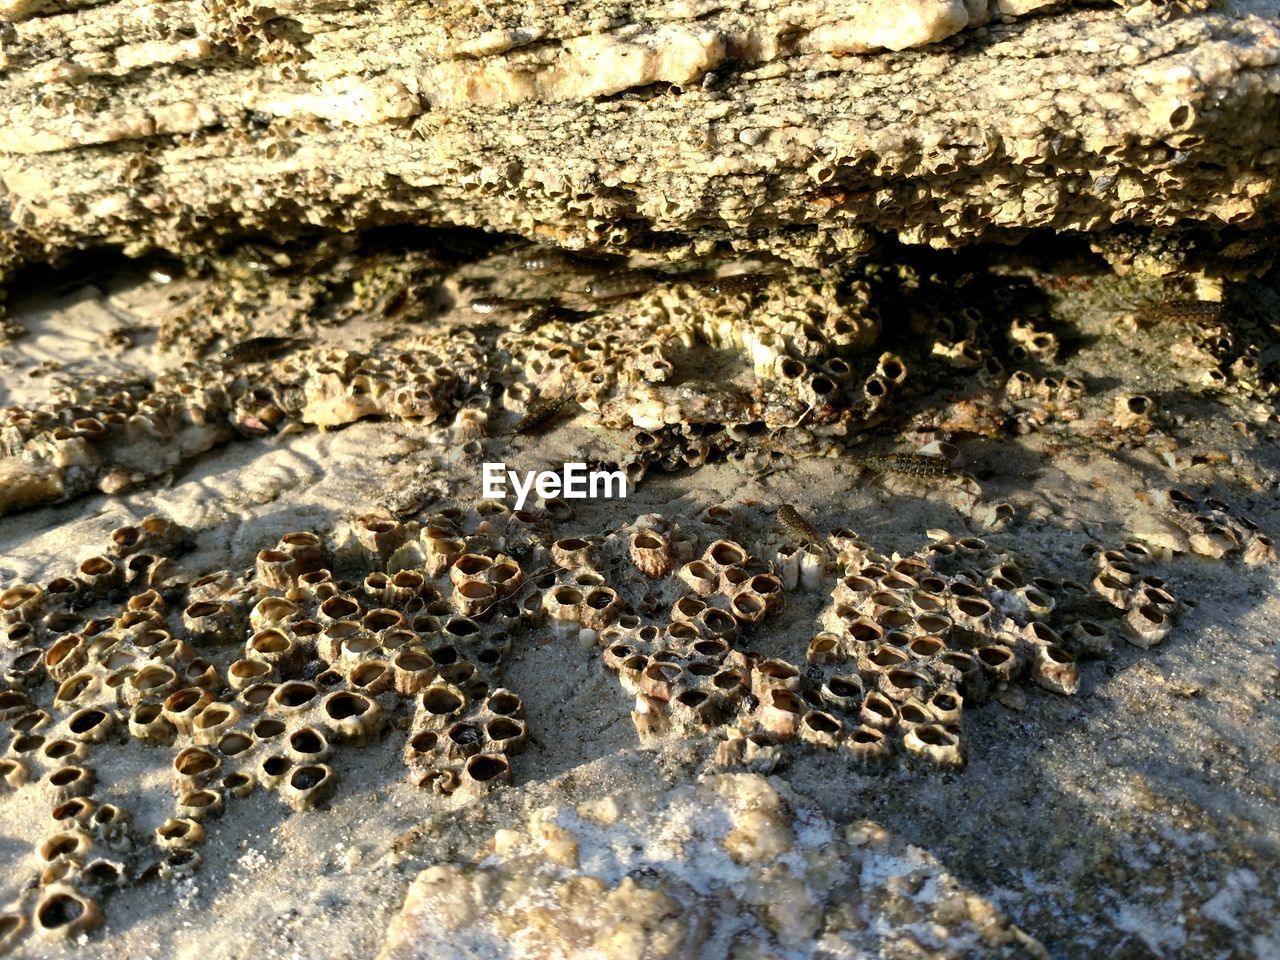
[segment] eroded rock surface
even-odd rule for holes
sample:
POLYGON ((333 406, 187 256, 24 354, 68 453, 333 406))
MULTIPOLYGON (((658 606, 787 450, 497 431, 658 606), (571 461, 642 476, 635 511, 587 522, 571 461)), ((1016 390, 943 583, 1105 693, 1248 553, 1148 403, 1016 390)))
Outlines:
POLYGON ((878 234, 940 246, 1017 237, 1032 229, 1097 233, 1116 263, 1150 266, 1219 248, 1275 223, 1274 179, 1280 156, 1280 28, 1264 0, 1229 0, 1208 10, 1169 16, 1146 7, 1046 8, 1041 3, 916 2, 893 5, 813 2, 721 8, 695 2, 561 8, 514 4, 424 6, 398 2, 356 11, 314 1, 259 8, 211 0, 154 5, 124 0, 61 12, 29 3, 11 4, 4 39, 0 121, 4 213, 11 222, 0 259, 10 263, 88 245, 188 248, 246 232, 285 235, 316 227, 345 229, 411 221, 489 226, 570 245, 706 251, 717 243, 776 249, 799 262, 864 250, 878 234))

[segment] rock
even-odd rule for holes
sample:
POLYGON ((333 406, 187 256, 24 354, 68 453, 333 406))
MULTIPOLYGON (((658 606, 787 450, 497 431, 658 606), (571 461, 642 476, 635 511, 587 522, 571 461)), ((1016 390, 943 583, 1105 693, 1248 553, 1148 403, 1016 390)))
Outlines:
POLYGON ((1280 141, 1280 28, 1264 0, 1224 0, 1209 10, 1169 18, 1146 7, 1046 7, 1040 0, 913 0, 893 5, 802 0, 753 12, 697 0, 561 7, 515 2, 459 7, 393 2, 356 14, 296 0, 268 9, 228 2, 49 4, 42 0, 9 0, 0 95, 0 211, 11 225, 0 238, 0 266, 96 245, 188 251, 251 233, 286 238, 320 228, 346 230, 409 222, 489 227, 576 247, 698 253, 722 241, 810 262, 865 250, 880 234, 943 248, 981 241, 1014 241, 1038 229, 1087 234, 1116 265, 1160 271, 1275 225, 1280 141))

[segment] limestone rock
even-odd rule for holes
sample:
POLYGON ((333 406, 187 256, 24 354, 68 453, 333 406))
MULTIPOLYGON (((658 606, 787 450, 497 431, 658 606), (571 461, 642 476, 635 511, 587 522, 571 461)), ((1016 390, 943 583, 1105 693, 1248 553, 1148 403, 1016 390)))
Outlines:
POLYGON ((878 234, 938 246, 1014 240, 1035 229, 1099 234, 1099 245, 1118 261, 1140 259, 1152 236, 1168 252, 1183 255, 1188 230, 1210 248, 1275 224, 1280 153, 1280 29, 1266 0, 1225 0, 1210 9, 1168 16, 1142 6, 1075 7, 1023 0, 924 0, 718 5, 705 0, 653 0, 558 6, 519 2, 425 4, 401 0, 356 9, 320 0, 286 0, 267 7, 230 0, 63 2, 8 0, 0 61, 0 213, 9 224, 0 241, 0 264, 35 259, 90 245, 184 250, 244 234, 287 236, 316 228, 347 230, 403 222, 484 226, 577 247, 702 249, 723 241, 789 253, 860 251, 878 234))

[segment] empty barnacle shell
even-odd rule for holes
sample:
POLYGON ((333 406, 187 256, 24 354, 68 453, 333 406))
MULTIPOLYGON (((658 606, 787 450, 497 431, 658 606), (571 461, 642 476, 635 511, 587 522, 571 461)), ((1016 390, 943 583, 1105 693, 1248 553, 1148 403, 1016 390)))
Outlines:
POLYGON ((844 724, 838 717, 820 710, 807 710, 799 721, 799 734, 802 740, 815 745, 830 748, 836 747, 842 738, 844 731, 844 724))
POLYGON ((276 549, 291 556, 294 560, 296 570, 299 575, 310 573, 325 567, 327 559, 324 541, 312 532, 292 532, 281 537, 276 549))
POLYGON ((219 816, 225 808, 225 797, 220 791, 215 789, 204 788, 186 793, 180 794, 175 804, 175 811, 180 817, 198 820, 209 819, 219 816))
POLYGON ((581 616, 584 597, 582 591, 573 585, 561 584, 553 587, 543 595, 543 606, 547 613, 553 620, 563 623, 577 623, 581 616))
POLYGON ((232 638, 237 634, 238 615, 235 607, 229 602, 217 600, 202 600, 190 604, 183 612, 183 624, 193 641, 214 643, 232 638))
POLYGON ((162 706, 162 714, 180 734, 189 735, 192 731, 195 720, 200 714, 213 700, 212 694, 202 688, 190 687, 176 691, 164 699, 162 706))
POLYGON ((256 572, 258 580, 265 586, 272 589, 285 590, 291 587, 299 573, 294 556, 280 550, 271 549, 259 551, 256 558, 256 572))
POLYGON ((193 738, 197 744, 214 744, 240 720, 241 712, 235 705, 216 702, 211 702, 193 719, 191 731, 193 738))
POLYGON ((777 735, 788 737, 794 735, 797 731, 804 707, 803 701, 792 691, 781 687, 770 687, 760 698, 758 715, 761 726, 766 730, 777 735))
POLYGON ((205 841, 205 828, 196 820, 189 818, 170 818, 155 829, 155 844, 163 850, 186 850, 194 848, 205 841))
POLYGON ((86 743, 100 743, 105 741, 114 726, 116 718, 113 713, 94 707, 78 709, 67 721, 67 728, 69 736, 74 739, 86 743))
POLYGON ((1277 549, 1274 540, 1270 537, 1255 530, 1247 539, 1243 550, 1242 559, 1245 564, 1251 566, 1258 566, 1277 561, 1277 549))
POLYGON ((622 600, 615 590, 607 587, 595 587, 585 592, 580 606, 578 620, 585 628, 599 630, 613 621, 622 610, 622 600))
POLYGON ((864 725, 881 729, 889 729, 896 723, 898 711, 896 704, 882 693, 873 691, 865 695, 858 713, 859 718, 864 725))
POLYGON ((467 794, 476 795, 487 791, 498 785, 509 783, 511 779, 511 763, 504 755, 483 753, 470 756, 462 767, 458 789, 467 794))
POLYGON ((336 691, 326 696, 321 704, 320 713, 323 721, 336 739, 356 743, 365 742, 380 731, 385 718, 381 706, 373 699, 360 693, 349 691, 336 691))
POLYGON ((1151 648, 1166 639, 1172 630, 1173 622, 1171 617, 1162 611, 1155 604, 1141 603, 1133 606, 1126 613, 1122 622, 1121 633, 1131 644, 1144 648, 1151 648))
POLYGON ((124 576, 123 566, 114 558, 99 555, 82 561, 77 569, 78 578, 90 592, 102 596, 120 588, 123 584, 124 576))
POLYGON ((221 768, 221 759, 213 752, 203 747, 188 747, 178 753, 173 762, 175 786, 179 792, 188 792, 202 787, 215 779, 221 768))
POLYGON ((390 665, 384 661, 376 659, 369 659, 361 662, 351 669, 348 675, 348 681, 353 689, 371 696, 375 696, 393 687, 395 674, 390 665))
POLYGON ((1155 402, 1150 396, 1138 394, 1118 397, 1116 403, 1114 420, 1117 426, 1123 429, 1150 427, 1152 417, 1155 412, 1156 406, 1155 402))
POLYGON ((44 889, 33 910, 33 928, 40 934, 51 937, 77 937, 98 927, 103 921, 103 916, 96 902, 68 883, 54 883, 44 889))
POLYGON ((751 674, 751 692, 762 701, 768 691, 774 689, 786 689, 792 691, 799 691, 801 684, 799 670, 793 665, 779 658, 761 661, 753 666, 751 674))
POLYGON ((60 682, 72 676, 86 665, 88 655, 86 638, 78 634, 67 634, 51 645, 44 654, 43 659, 45 670, 53 680, 60 682))
POLYGON ((1071 696, 1079 690, 1079 672, 1078 667, 1071 655, 1059 645, 1052 643, 1044 643, 1035 645, 1034 659, 1031 664, 1031 675, 1038 685, 1051 691, 1071 696))
POLYGON ((126 680, 124 687, 124 696, 127 703, 134 703, 163 701, 179 687, 179 676, 169 667, 160 663, 153 663, 130 675, 126 680))
POLYGON ((664 534, 650 530, 640 530, 633 533, 630 544, 630 556, 637 569, 647 577, 656 578, 666 576, 674 563, 674 553, 671 542, 664 534))
MULTIPOLYGON (((288 681, 277 686, 270 691, 266 706, 268 712, 286 716, 296 715, 311 708, 314 704, 320 692, 315 684, 303 681, 288 681)), ((250 690, 258 688, 251 686, 250 690)))
POLYGON ((287 756, 282 753, 272 753, 264 756, 258 762, 256 777, 259 783, 267 790, 272 790, 280 786, 293 766, 293 761, 287 756))
POLYGON ((53 834, 44 840, 37 849, 37 853, 42 863, 49 864, 63 860, 81 864, 91 852, 93 843, 92 838, 88 832, 77 828, 68 828, 53 834))
POLYGON ((571 571, 586 567, 590 567, 593 550, 593 545, 590 541, 579 538, 568 538, 554 541, 551 548, 551 558, 556 565, 564 569, 571 571))
POLYGON ((907 730, 903 737, 903 746, 912 754, 922 757, 939 766, 946 767, 962 767, 965 760, 960 736, 941 724, 931 723, 914 726, 907 730))
POLYGON ((408 537, 408 533, 402 524, 393 518, 370 515, 356 517, 352 522, 352 528, 359 543, 374 557, 384 560, 403 544, 408 537))
POLYGON ((705 597, 716 592, 719 587, 720 577, 720 570, 703 560, 695 560, 684 565, 679 571, 679 577, 692 591, 696 596, 705 597))
POLYGON ((29 777, 27 768, 21 759, 14 758, 0 758, 0 786, 9 791, 14 791, 27 782, 29 777))
POLYGON ((55 803, 59 803, 71 798, 91 795, 96 782, 96 776, 90 768, 78 765, 67 765, 58 768, 49 775, 48 782, 55 803))
POLYGON ((893 750, 892 743, 882 729, 869 725, 862 725, 851 731, 843 741, 844 746, 859 764, 870 767, 876 766, 888 760, 893 750))
POLYGON ((331 794, 336 786, 336 775, 332 767, 326 764, 320 763, 294 767, 285 777, 280 786, 281 795, 295 811, 302 811, 310 808, 331 794))

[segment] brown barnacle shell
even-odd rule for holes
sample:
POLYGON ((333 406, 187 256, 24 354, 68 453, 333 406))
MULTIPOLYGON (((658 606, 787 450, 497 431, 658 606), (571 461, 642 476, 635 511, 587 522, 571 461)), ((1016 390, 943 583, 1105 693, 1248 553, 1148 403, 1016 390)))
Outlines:
POLYGON ((770 573, 763 573, 752 576, 746 583, 747 589, 765 602, 765 616, 776 614, 785 607, 785 595, 782 581, 777 575, 770 573))
POLYGON ((231 663, 227 671, 227 683, 233 690, 242 691, 251 686, 273 679, 276 675, 272 665, 260 659, 253 659, 243 658, 231 663))
POLYGON ((190 604, 184 609, 182 617, 184 626, 195 643, 214 643, 232 638, 236 633, 239 619, 235 607, 227 601, 215 600, 200 600, 190 604))
POLYGON ((88 707, 78 710, 68 718, 67 725, 68 735, 74 740, 86 743, 101 743, 105 741, 114 727, 116 720, 115 714, 96 707, 88 707))
POLYGON ((286 626, 284 629, 272 628, 266 629, 254 634, 246 644, 246 659, 261 661, 274 671, 287 675, 302 665, 306 655, 305 649, 292 635, 286 626))
POLYGON ((222 761, 216 753, 204 747, 188 747, 179 752, 173 761, 174 783, 178 792, 189 792, 211 783, 218 775, 221 769, 222 761))
POLYGON ((828 712, 817 710, 807 710, 801 718, 799 725, 799 734, 802 740, 811 744, 832 749, 836 747, 844 737, 844 724, 839 718, 828 712))
POLYGON ((751 691, 759 700, 764 700, 767 693, 773 689, 785 689, 795 692, 800 691, 801 681, 799 670, 787 661, 779 659, 770 659, 758 662, 753 667, 751 673, 751 691))
POLYGON ((321 704, 320 712, 322 721, 338 740, 356 743, 363 743, 378 733, 382 728, 385 718, 382 708, 377 702, 368 696, 354 691, 336 691, 326 696, 321 704))
POLYGON ((156 742, 167 742, 174 737, 175 727, 163 715, 161 706, 156 703, 137 703, 131 710, 128 722, 128 729, 131 736, 140 740, 156 742))
POLYGON ((720 722, 721 706, 720 701, 709 692, 694 688, 678 691, 669 701, 669 711, 672 722, 685 729, 704 730, 714 727, 720 722))
POLYGON ((586 590, 580 607, 578 620, 585 627, 592 630, 598 630, 610 624, 621 612, 623 605, 622 598, 610 587, 598 586, 586 590))
POLYGON ((293 558, 297 575, 315 572, 325 567, 327 562, 327 553, 324 542, 316 533, 303 531, 285 534, 277 544, 276 550, 287 554, 293 558))
POLYGON ((188 595, 192 603, 215 600, 223 596, 236 586, 236 580, 229 571, 219 571, 204 576, 192 581, 188 588, 188 595))
POLYGON ((18 910, 0 911, 0 955, 4 955, 12 951, 26 934, 29 922, 26 916, 18 910))
POLYGON ((0 690, 0 720, 8 720, 19 716, 30 710, 32 705, 30 699, 25 693, 15 690, 0 690))
POLYGON ((630 545, 630 556, 637 569, 647 577, 657 578, 666 576, 671 570, 674 560, 674 552, 669 538, 659 532, 650 530, 640 530, 632 534, 630 545))
POLYGON ((0 593, 0 625, 7 625, 22 622, 36 621, 43 610, 45 603, 45 591, 37 584, 16 584, 0 593))
POLYGON ((302 765, 326 761, 332 755, 332 749, 327 738, 322 730, 312 725, 306 725, 295 730, 289 734, 285 742, 285 747, 288 757, 296 764, 302 765))
POLYGON ((851 731, 844 739, 843 744, 858 764, 867 767, 875 767, 886 761, 892 756, 893 748, 892 743, 884 731, 878 727, 864 724, 851 731))
POLYGON ((665 702, 669 700, 684 670, 679 664, 655 659, 647 662, 636 679, 636 686, 639 694, 652 700, 665 702))
POLYGON ((437 674, 434 660, 426 652, 418 650, 400 650, 392 660, 393 684, 396 692, 402 695, 416 694, 434 680, 437 674))
POLYGON ((723 539, 712 542, 705 551, 701 560, 710 567, 717 577, 728 567, 745 565, 749 558, 747 551, 738 543, 723 539))
POLYGON ((292 809, 300 812, 311 808, 332 794, 336 785, 336 773, 329 764, 320 763, 296 766, 291 769, 280 784, 280 791, 282 796, 292 809))
POLYGON ((577 587, 570 584, 560 584, 553 586, 542 594, 543 607, 550 618, 561 623, 575 623, 580 620, 584 601, 583 592, 577 587))
POLYGON ((320 692, 315 684, 304 681, 287 681, 271 690, 265 707, 269 713, 285 716, 296 716, 312 708, 320 692))
POLYGON ((47 937, 75 938, 96 928, 103 923, 103 915, 97 903, 69 883, 55 883, 45 887, 33 910, 33 927, 38 934, 47 937))
POLYGON ((353 666, 346 677, 352 689, 369 696, 375 696, 391 689, 394 684, 395 675, 391 666, 385 661, 378 659, 366 659, 353 666))
POLYGON ((1073 695, 1078 691, 1080 679, 1078 667, 1074 659, 1063 647, 1053 643, 1035 644, 1031 666, 1031 676, 1039 686, 1050 691, 1066 695, 1073 695))
POLYGON ((137 553, 123 561, 124 580, 130 589, 136 589, 140 586, 152 587, 165 581, 169 572, 169 562, 167 558, 149 553, 137 553))
POLYGON ((15 791, 29 780, 29 774, 26 766, 21 759, 14 758, 0 758, 0 790, 15 791))
POLYGON ((61 830, 47 837, 37 848, 38 857, 42 863, 46 865, 61 861, 77 864, 83 863, 93 850, 93 838, 85 830, 73 827, 61 830))
POLYGON ((1149 396, 1140 394, 1117 397, 1114 418, 1115 425, 1122 429, 1150 429, 1152 416, 1156 413, 1156 402, 1149 396))
POLYGON ((180 794, 175 804, 175 811, 179 816, 197 820, 211 819, 220 815, 225 809, 225 797, 221 791, 208 788, 204 788, 180 794))
POLYGON ((78 567, 77 576, 86 589, 100 597, 118 589, 123 585, 124 573, 123 566, 115 558, 99 555, 83 560, 78 567))
POLYGON ((350 597, 343 595, 334 595, 321 602, 316 613, 316 620, 326 627, 336 623, 348 621, 360 615, 361 609, 359 603, 350 597))
POLYGON ((932 723, 914 726, 907 730, 903 737, 903 744, 908 752, 923 758, 940 767, 958 768, 964 765, 965 759, 961 740, 958 733, 940 724, 932 723))
POLYGON ((190 818, 169 818, 155 830, 155 843, 163 850, 190 850, 204 842, 205 836, 205 829, 197 820, 190 818))
POLYGON ((763 620, 769 610, 767 599, 752 589, 745 589, 734 594, 730 603, 730 611, 737 620, 743 623, 753 624, 763 620))
POLYGON ((796 693, 781 687, 769 687, 761 697, 757 713, 760 724, 766 730, 779 736, 788 737, 796 735, 804 709, 804 703, 796 693))
POLYGON ((50 774, 47 781, 51 789, 54 802, 59 803, 72 798, 91 795, 96 782, 96 776, 90 768, 78 765, 67 765, 59 768, 50 774))
POLYGON ((1016 675, 1021 664, 1011 648, 1004 644, 995 643, 978 647, 975 652, 978 661, 982 668, 983 672, 997 682, 1007 681, 1016 675))
POLYGON ((458 789, 466 795, 478 795, 511 781, 512 773, 510 761, 504 756, 499 754, 480 753, 469 757, 462 768, 458 789))
POLYGON ((458 612, 467 617, 482 615, 495 605, 498 598, 497 589, 483 578, 477 576, 455 583, 452 593, 452 600, 458 612))
POLYGON ((1161 610, 1158 605, 1148 602, 1140 602, 1132 606, 1126 613, 1122 622, 1121 633, 1128 642, 1142 648, 1151 648, 1166 639, 1172 630, 1173 622, 1172 615, 1161 610))
POLYGON ((192 736, 197 744, 214 744, 241 719, 241 711, 233 704, 215 702, 207 704, 194 719, 192 725, 192 736))
POLYGON ((259 552, 256 557, 256 577, 262 585, 270 589, 287 590, 293 585, 299 573, 296 562, 292 556, 284 551, 273 549, 267 549, 259 552))
POLYGON ((572 571, 591 567, 594 546, 590 541, 579 538, 566 538, 555 541, 551 548, 551 560, 558 566, 564 569, 572 571))
POLYGON ((190 687, 176 691, 165 698, 162 707, 163 715, 181 735, 189 735, 192 731, 195 719, 213 699, 212 694, 205 689, 190 687))
POLYGON ((1270 537, 1258 531, 1253 531, 1246 541, 1242 557, 1243 562, 1249 566, 1257 566, 1277 562, 1277 549, 1274 540, 1270 537))
POLYGON ((702 560, 694 560, 681 567, 678 574, 679 578, 685 583, 696 596, 705 597, 715 593, 719 587, 720 575, 719 569, 702 560))
POLYGON ((81 670, 87 664, 88 650, 86 638, 79 634, 67 634, 51 645, 45 653, 43 658, 46 671, 53 680, 62 682, 81 670))
POLYGON ((274 790, 283 784, 285 778, 293 767, 293 762, 289 757, 281 753, 271 753, 262 757, 258 764, 256 778, 265 790, 274 790))
POLYGON ((352 522, 352 528, 358 541, 372 556, 384 560, 406 541, 408 534, 403 524, 393 518, 373 515, 364 515, 355 518, 352 522))
POLYGON ((179 687, 179 678, 174 670, 162 663, 153 662, 127 677, 124 686, 124 697, 126 702, 130 704, 163 700, 179 687))

